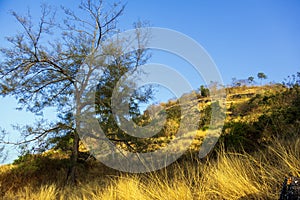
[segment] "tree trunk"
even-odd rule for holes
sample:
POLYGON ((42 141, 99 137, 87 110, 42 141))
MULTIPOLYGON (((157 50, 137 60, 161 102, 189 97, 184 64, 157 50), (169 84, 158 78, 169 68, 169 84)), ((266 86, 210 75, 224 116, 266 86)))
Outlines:
POLYGON ((79 151, 79 141, 80 139, 78 134, 80 127, 80 120, 79 122, 81 104, 80 101, 80 92, 76 91, 75 95, 76 101, 76 105, 75 124, 75 129, 74 133, 73 140, 72 154, 70 158, 70 164, 67 175, 67 179, 66 180, 67 184, 75 185, 76 183, 77 168, 79 151))
POLYGON ((67 175, 67 183, 73 185, 75 185, 76 184, 77 164, 79 152, 79 136, 75 130, 74 135, 73 146, 72 150, 72 154, 70 160, 71 161, 70 164, 67 175))

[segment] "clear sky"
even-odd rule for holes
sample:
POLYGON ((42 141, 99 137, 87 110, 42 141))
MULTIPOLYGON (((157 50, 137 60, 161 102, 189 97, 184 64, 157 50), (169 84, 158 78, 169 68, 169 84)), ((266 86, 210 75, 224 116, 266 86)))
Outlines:
MULTIPOLYGON (((268 77, 268 81, 280 82, 289 75, 294 74, 300 70, 300 1, 296 0, 229 0, 225 1, 221 0, 188 0, 184 1, 158 0, 145 1, 139 0, 127 0, 124 14, 119 21, 121 30, 132 28, 132 23, 139 19, 149 21, 152 26, 174 29, 192 38, 205 48, 216 64, 226 84, 230 84, 233 77, 241 79, 251 76, 256 77, 257 72, 264 72, 268 77)), ((0 46, 7 46, 4 37, 9 36, 21 30, 17 23, 9 13, 10 10, 14 10, 20 13, 26 13, 28 7, 31 11, 34 18, 39 16, 39 2, 45 2, 58 8, 61 4, 76 10, 78 0, 51 0, 47 1, 31 0, 0 0, 0 46)), ((11 98, 0 99, 0 126, 12 131, 9 127, 9 124, 19 123, 24 124, 32 121, 32 116, 28 113, 13 111, 17 103, 11 98)), ((167 56, 163 57, 153 57, 153 61, 159 61, 165 64, 174 65, 180 71, 185 65, 183 61, 173 60, 167 56)), ((186 76, 191 80, 193 86, 198 87, 198 83, 197 79, 192 72, 187 72, 186 76)), ((51 119, 56 115, 52 113, 49 113, 51 119)), ((10 154, 11 160, 14 156, 15 152, 10 154)))

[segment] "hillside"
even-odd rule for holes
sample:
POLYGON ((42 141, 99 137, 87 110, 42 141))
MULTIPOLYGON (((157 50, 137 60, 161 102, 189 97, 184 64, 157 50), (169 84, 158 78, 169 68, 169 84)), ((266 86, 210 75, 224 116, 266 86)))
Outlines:
MULTIPOLYGON (((164 169, 155 172, 140 174, 131 174, 119 172, 109 168, 98 162, 82 148, 81 161, 78 165, 78 181, 77 186, 65 185, 66 176, 69 163, 68 153, 58 148, 50 150, 43 154, 33 155, 28 154, 20 158, 13 165, 0 166, 0 196, 5 199, 142 199, 278 199, 282 182, 290 174, 300 177, 300 89, 298 85, 287 87, 280 84, 263 86, 246 86, 226 88, 227 97, 226 102, 226 117, 222 135, 212 153, 205 159, 197 159, 198 152, 209 125, 211 108, 212 103, 209 98, 198 93, 195 106, 187 107, 200 118, 196 135, 189 151, 176 162, 164 169)), ((128 138, 127 142, 115 142, 119 147, 136 152, 153 151, 167 145, 172 140, 176 139, 176 133, 183 117, 180 110, 180 101, 175 100, 152 106, 152 112, 148 111, 135 119, 136 123, 142 126, 148 125, 159 112, 165 112, 167 117, 166 125, 156 136, 146 139, 136 139, 128 138), (159 105, 161 109, 156 109, 159 105)))

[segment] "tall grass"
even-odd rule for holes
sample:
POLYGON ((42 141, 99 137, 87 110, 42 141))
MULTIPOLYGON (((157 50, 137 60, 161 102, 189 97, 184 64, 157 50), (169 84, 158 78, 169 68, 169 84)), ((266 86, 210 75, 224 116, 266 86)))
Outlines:
POLYGON ((112 199, 115 200, 139 199, 148 200, 171 200, 210 199, 226 199, 230 200, 245 199, 278 199, 282 182, 286 176, 291 175, 300 176, 300 138, 287 141, 274 139, 274 142, 264 150, 252 155, 245 153, 226 152, 221 149, 214 160, 193 162, 183 161, 179 162, 159 171, 142 174, 128 174, 122 173, 116 176, 111 176, 104 181, 102 175, 92 181, 81 182, 77 187, 60 187, 54 184, 32 187, 28 186, 21 188, 16 192, 8 191, 3 194, 3 199, 48 200, 52 200, 56 199, 63 200, 98 200, 112 199))

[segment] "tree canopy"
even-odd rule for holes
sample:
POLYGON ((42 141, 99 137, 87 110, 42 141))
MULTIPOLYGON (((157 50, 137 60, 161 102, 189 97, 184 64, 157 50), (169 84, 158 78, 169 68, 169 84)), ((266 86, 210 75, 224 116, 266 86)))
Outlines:
POLYGON ((261 72, 260 71, 257 75, 258 79, 262 80, 261 81, 261 84, 263 79, 267 79, 267 75, 265 73, 261 72))

